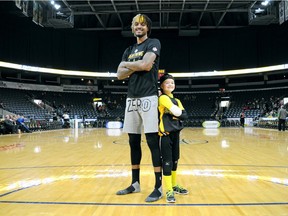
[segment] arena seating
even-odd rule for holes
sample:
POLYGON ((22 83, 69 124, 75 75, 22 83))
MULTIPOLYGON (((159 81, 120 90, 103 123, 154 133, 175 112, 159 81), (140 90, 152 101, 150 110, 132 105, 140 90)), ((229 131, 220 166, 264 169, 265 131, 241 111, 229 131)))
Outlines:
POLYGON ((29 118, 45 119, 45 115, 47 114, 47 111, 33 103, 31 99, 27 93, 27 90, 11 89, 1 88, 0 91, 1 92, 0 97, 0 102, 1 100, 4 106, 4 109, 16 114, 23 115, 27 118, 31 119, 29 118))
MULTIPOLYGON (((124 117, 126 93, 108 93, 101 95, 103 101, 107 106, 107 110, 104 115, 95 109, 92 104, 93 96, 89 93, 61 92, 49 92, 13 89, 4 88, 0 88, 0 100, 4 105, 6 110, 13 113, 24 115, 26 118, 36 120, 43 120, 51 118, 51 113, 45 107, 36 105, 32 99, 41 99, 47 106, 55 108, 60 116, 65 112, 68 111, 71 119, 76 116, 81 119, 84 115, 86 119, 92 119, 94 123, 90 124, 94 127, 105 127, 105 123, 110 120, 120 119, 122 122, 124 117)), ((262 115, 262 102, 257 106, 252 102, 259 101, 269 102, 271 97, 280 97, 287 96, 287 88, 277 88, 279 89, 261 90, 231 91, 225 92, 225 96, 229 96, 231 102, 229 108, 225 108, 221 118, 219 119, 222 127, 239 127, 239 123, 238 119, 241 111, 245 108, 246 117, 253 118, 262 115)), ((214 120, 217 116, 219 98, 223 97, 223 92, 184 92, 174 93, 175 97, 179 98, 188 113, 189 119, 184 122, 185 127, 201 127, 203 122, 207 120, 214 120)), ((37 123, 36 125, 32 120, 29 126, 32 128, 43 129, 47 128, 44 124, 37 123)), ((57 125, 50 124, 49 128, 58 128, 57 125)))

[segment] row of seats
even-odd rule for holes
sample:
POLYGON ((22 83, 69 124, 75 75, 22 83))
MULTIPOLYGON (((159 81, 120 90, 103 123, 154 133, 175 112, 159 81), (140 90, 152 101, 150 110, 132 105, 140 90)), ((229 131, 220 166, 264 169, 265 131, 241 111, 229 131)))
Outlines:
MULTIPOLYGON (((21 114, 28 118, 39 119, 49 119, 51 116, 46 109, 33 103, 32 98, 41 99, 50 106, 57 107, 61 107, 61 111, 63 112, 68 110, 71 118, 85 116, 89 119, 95 119, 104 116, 109 116, 113 118, 124 118, 125 102, 126 93, 118 94, 109 94, 103 97, 107 98, 114 103, 115 102, 120 105, 119 107, 110 108, 107 105, 107 111, 104 115, 96 110, 95 109, 92 104, 93 95, 86 93, 50 92, 0 88, 0 100, 4 105, 6 110, 16 114, 21 114)), ((215 102, 223 95, 218 92, 196 93, 177 93, 176 91, 175 96, 180 99, 187 112, 191 122, 186 123, 189 125, 199 125, 199 123, 191 120, 203 118, 207 120, 215 115, 217 111, 217 106, 215 102)), ((243 92, 231 92, 227 93, 233 102, 229 108, 224 111, 223 116, 230 118, 239 118, 239 116, 243 106, 247 100, 252 100, 256 98, 268 100, 270 96, 280 97, 287 92, 287 88, 283 89, 266 90, 256 91, 246 91, 244 95, 243 92)), ((245 110, 246 117, 253 118, 261 114, 260 109, 245 110)))
POLYGON ((49 122, 51 121, 41 120, 37 120, 33 121, 24 123, 29 127, 29 129, 32 131, 41 131, 50 130, 61 129, 63 126, 62 122, 57 121, 49 122))

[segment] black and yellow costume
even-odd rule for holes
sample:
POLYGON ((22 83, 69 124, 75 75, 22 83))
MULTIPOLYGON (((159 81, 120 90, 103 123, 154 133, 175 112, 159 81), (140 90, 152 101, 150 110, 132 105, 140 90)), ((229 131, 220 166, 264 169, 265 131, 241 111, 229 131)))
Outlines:
POLYGON ((179 158, 179 141, 180 132, 183 128, 182 121, 188 117, 186 112, 180 100, 173 97, 173 94, 165 95, 167 94, 162 94, 159 98, 159 104, 158 108, 159 112, 159 134, 161 137, 160 142, 163 164, 163 175, 171 175, 171 170, 177 170, 177 162, 179 158), (178 106, 182 110, 182 114, 178 117, 174 116, 169 109, 174 105, 178 106))
POLYGON ((173 97, 173 93, 169 95, 163 94, 159 97, 159 105, 158 109, 160 114, 159 119, 160 123, 159 124, 159 134, 160 136, 167 135, 171 132, 179 131, 183 129, 182 121, 180 120, 183 120, 187 118, 187 114, 183 107, 182 102, 178 99, 173 97), (172 114, 169 110, 173 105, 175 105, 179 107, 182 111, 182 112, 181 116, 177 117, 172 114))

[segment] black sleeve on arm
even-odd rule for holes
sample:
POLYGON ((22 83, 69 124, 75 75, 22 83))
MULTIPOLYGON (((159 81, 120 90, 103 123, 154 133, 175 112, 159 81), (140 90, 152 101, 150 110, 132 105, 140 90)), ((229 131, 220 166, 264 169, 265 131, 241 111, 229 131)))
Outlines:
POLYGON ((186 110, 182 110, 182 114, 180 116, 176 117, 181 120, 184 120, 188 118, 188 114, 187 114, 186 110))
POLYGON ((131 52, 131 51, 133 47, 131 46, 129 46, 124 52, 122 56, 122 61, 128 61, 128 57, 131 52))

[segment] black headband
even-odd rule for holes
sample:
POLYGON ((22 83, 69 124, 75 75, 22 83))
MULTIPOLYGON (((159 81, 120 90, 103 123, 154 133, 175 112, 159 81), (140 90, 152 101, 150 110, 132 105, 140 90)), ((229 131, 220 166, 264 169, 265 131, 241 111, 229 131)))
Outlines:
POLYGON ((167 79, 173 79, 174 81, 174 77, 171 75, 167 73, 168 74, 164 74, 164 75, 160 77, 160 85, 167 79))

